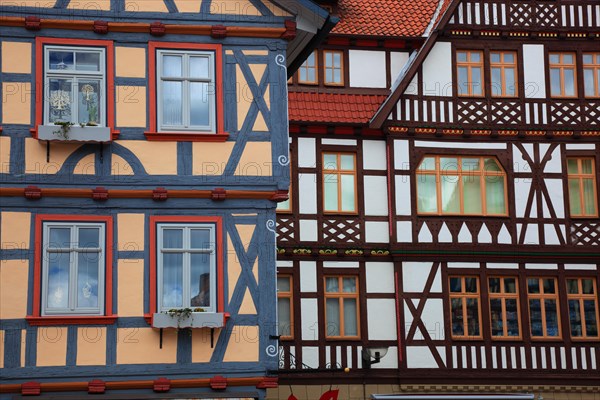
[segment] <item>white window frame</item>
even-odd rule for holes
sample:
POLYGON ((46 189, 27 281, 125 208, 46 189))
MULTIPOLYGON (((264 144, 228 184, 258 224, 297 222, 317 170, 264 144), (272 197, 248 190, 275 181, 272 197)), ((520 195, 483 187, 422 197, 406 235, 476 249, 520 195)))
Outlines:
POLYGON ((209 223, 192 223, 188 224, 176 223, 157 223, 157 265, 158 269, 157 274, 157 307, 159 312, 168 311, 174 307, 166 307, 162 305, 163 295, 163 259, 162 254, 166 252, 173 253, 183 253, 183 279, 182 308, 193 308, 191 305, 191 283, 190 279, 191 263, 191 254, 210 254, 210 260, 209 272, 210 276, 210 306, 201 308, 206 312, 217 312, 217 307, 216 282, 217 278, 216 261, 216 228, 215 224, 209 223), (163 250, 163 231, 166 229, 179 229, 183 230, 183 249, 175 249, 163 250), (210 230, 210 247, 203 249, 191 249, 190 244, 190 231, 197 228, 210 230))
POLYGON ((106 262, 105 258, 106 250, 106 228, 104 223, 64 222, 43 222, 43 253, 42 268, 43 272, 42 287, 42 316, 71 315, 104 315, 105 291, 105 278, 106 262), (70 260, 69 267, 70 271, 69 286, 69 308, 57 308, 49 309, 47 300, 48 294, 48 284, 49 262, 52 253, 57 253, 59 252, 70 253, 70 260), (98 252, 98 308, 78 308, 75 306, 77 297, 77 287, 78 253, 91 253, 98 252), (99 248, 78 248, 78 228, 99 228, 99 248), (70 243, 69 248, 58 248, 54 247, 50 251, 50 228, 70 228, 70 243))
POLYGON ((71 94, 73 100, 71 114, 71 122, 77 124, 81 122, 77 120, 78 116, 78 85, 77 83, 79 79, 100 79, 100 84, 101 90, 99 102, 101 106, 101 111, 98 116, 99 117, 98 126, 102 127, 106 126, 107 107, 106 88, 106 49, 102 47, 82 47, 55 45, 45 45, 44 49, 44 118, 43 120, 45 125, 55 125, 50 120, 50 106, 49 102, 50 96, 50 79, 72 79, 71 94), (75 52, 100 53, 100 71, 70 71, 50 70, 50 51, 66 51, 75 52))
POLYGON ((159 49, 157 52, 157 73, 156 77, 157 97, 157 124, 159 132, 171 132, 175 131, 188 132, 216 133, 216 87, 215 64, 215 51, 196 51, 165 49, 159 49), (163 121, 162 98, 162 81, 167 81, 182 82, 183 90, 182 97, 182 125, 165 125, 163 121), (190 118, 190 83, 208 83, 209 124, 204 126, 200 125, 191 125, 190 118), (209 78, 193 78, 189 76, 189 62, 190 56, 196 56, 207 57, 209 60, 209 78), (182 77, 163 77, 163 57, 167 55, 183 56, 182 65, 183 68, 182 77))

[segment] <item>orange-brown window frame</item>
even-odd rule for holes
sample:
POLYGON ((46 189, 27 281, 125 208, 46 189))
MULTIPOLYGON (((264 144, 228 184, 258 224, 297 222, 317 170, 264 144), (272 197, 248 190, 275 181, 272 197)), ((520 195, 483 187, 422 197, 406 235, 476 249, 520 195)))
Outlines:
MULTIPOLYGON (((595 172, 596 170, 596 165, 594 157, 567 157, 568 161, 572 159, 577 160, 578 172, 577 174, 569 173, 567 168, 567 180, 576 179, 580 182, 578 183, 580 200, 581 214, 574 214, 571 208, 571 204, 569 204, 570 213, 571 217, 578 218, 598 217, 598 202, 597 179, 595 172), (584 192, 583 179, 591 179, 593 184, 593 200, 595 209, 595 213, 591 214, 587 214, 586 212, 584 192), (582 160, 591 160, 592 164, 591 173, 582 173, 582 160)), ((567 190, 571 190, 569 186, 567 190)))
MULTIPOLYGON (((289 279, 290 291, 288 292, 281 292, 277 289, 277 296, 278 302, 280 298, 285 298, 289 299, 290 303, 290 335, 285 335, 280 336, 280 339, 287 340, 292 340, 294 337, 294 318, 293 295, 293 276, 286 274, 278 274, 276 278, 285 278, 289 279)), ((278 328, 279 331, 279 325, 278 328)))
POLYGON ((599 326, 600 320, 598 305, 598 294, 596 280, 592 277, 583 277, 573 278, 567 277, 567 280, 576 280, 578 283, 578 293, 574 294, 567 292, 567 310, 569 310, 568 303, 573 300, 578 300, 580 305, 581 317, 582 336, 572 336, 571 329, 570 311, 569 314, 569 330, 571 334, 571 339, 576 340, 581 340, 598 339, 600 335, 592 336, 588 336, 586 333, 586 320, 585 320, 583 303, 587 300, 593 300, 595 308, 596 324, 598 332, 600 332, 599 326), (582 286, 582 282, 584 279, 592 281, 594 292, 593 294, 583 294, 582 286))
POLYGON ((481 309, 481 289, 479 276, 455 275, 448 276, 449 297, 450 333, 452 339, 465 340, 478 340, 483 338, 482 314, 481 309), (479 335, 475 336, 469 335, 467 312, 467 299, 477 299, 478 313, 479 335), (462 299, 463 331, 465 335, 454 335, 452 328, 453 323, 452 318, 453 315, 452 310, 452 299, 456 299, 462 299), (465 278, 471 278, 476 280, 477 286, 477 292, 474 293, 470 292, 466 292, 465 278), (452 292, 450 281, 455 278, 461 279, 461 292, 452 292))
POLYGON ((345 83, 344 78, 344 52, 339 50, 323 50, 322 54, 323 58, 323 68, 324 72, 323 77, 324 85, 329 86, 344 86, 345 83), (333 79, 336 70, 340 70, 340 82, 328 81, 327 78, 327 74, 328 70, 331 70, 331 75, 333 79), (340 64, 337 68, 334 61, 334 54, 339 54, 340 58, 340 64), (327 59, 328 54, 331 54, 332 64, 328 66, 327 59))
POLYGON ((357 214, 358 210, 357 185, 358 187, 357 164, 357 157, 356 153, 348 152, 338 152, 324 151, 322 154, 322 197, 323 197, 322 201, 323 213, 328 214, 346 214, 353 215, 357 214), (354 175, 354 210, 350 211, 342 211, 342 181, 341 177, 344 175, 354 175), (325 190, 325 186, 327 175, 337 175, 337 195, 338 203, 337 210, 325 210, 325 198, 326 194, 325 190), (353 170, 346 170, 342 169, 341 160, 342 155, 349 155, 353 156, 353 170), (325 161, 325 155, 336 155, 336 163, 339 169, 334 169, 326 168, 325 161))
POLYGON ((493 68, 499 68, 501 75, 500 81, 501 87, 501 94, 494 94, 493 87, 491 91, 491 96, 495 98, 513 98, 518 97, 518 79, 517 56, 516 51, 490 51, 490 81, 491 83, 492 71, 493 68), (505 73, 506 69, 512 69, 514 72, 514 94, 507 94, 508 90, 505 73), (507 54, 512 54, 514 62, 512 63, 504 61, 507 54), (492 54, 497 54, 501 57, 499 62, 492 62, 492 54))
POLYGON ((587 98, 600 98, 600 60, 598 60, 600 57, 600 52, 583 52, 582 63, 584 78, 584 96, 587 98), (585 73, 587 70, 591 70, 593 75, 593 86, 592 90, 594 92, 590 95, 586 94, 585 79, 585 73), (592 56, 592 63, 585 63, 585 56, 592 56))
MULTIPOLYGON (((416 179, 418 180, 420 175, 436 175, 437 212, 424 212, 417 209, 418 215, 458 215, 491 216, 502 217, 508 215, 507 175, 497 158, 493 156, 463 156, 441 155, 424 155, 421 159, 418 165, 420 166, 423 161, 426 157, 431 157, 435 158, 435 170, 416 170, 416 179), (486 193, 486 177, 494 177, 492 176, 503 177, 504 191, 504 202, 505 212, 501 214, 493 214, 487 212, 486 193), (463 176, 479 176, 480 176, 481 199, 482 213, 472 214, 464 212, 464 189, 463 176), (459 213, 451 213, 443 212, 442 203, 442 176, 458 176, 459 183, 460 203, 460 209, 459 213), (480 169, 477 171, 462 171, 462 158, 479 158, 480 169), (442 170, 440 162, 440 158, 457 158, 457 170, 442 170), (486 171, 484 165, 484 158, 493 158, 502 171, 486 171)), ((418 191, 418 184, 416 189, 418 191)))
POLYGON ((522 339, 522 328, 519 295, 519 280, 518 276, 488 276, 488 288, 490 315, 490 332, 492 332, 491 307, 491 299, 497 299, 501 300, 502 310, 502 315, 503 335, 499 336, 495 336, 492 334, 491 338, 494 340, 518 340, 522 339), (512 299, 516 300, 517 312, 517 320, 519 333, 518 336, 512 336, 508 335, 508 330, 506 306, 506 299, 512 299), (515 293, 509 293, 505 292, 505 288, 504 279, 508 278, 511 278, 515 280, 515 293), (489 288, 489 283, 490 279, 500 279, 501 282, 500 287, 500 292, 492 292, 489 288))
POLYGON ((298 76, 298 84, 313 85, 318 85, 319 81, 319 66, 318 55, 319 55, 317 49, 311 54, 315 64, 309 64, 310 56, 305 61, 299 68, 297 78, 298 76), (301 75, 302 77, 302 71, 306 71, 306 77, 308 78, 310 70, 314 70, 315 81, 306 80, 302 80, 301 75))
POLYGON ((323 278, 324 288, 324 303, 325 325, 325 335, 326 339, 351 339, 353 340, 360 339, 360 307, 359 296, 360 290, 358 277, 351 275, 337 275, 333 276, 329 275, 323 278), (327 311, 327 299, 332 299, 330 298, 338 299, 339 303, 339 327, 340 335, 336 336, 328 335, 327 328, 328 324, 327 311), (357 335, 353 336, 345 335, 344 299, 351 298, 356 299, 356 325, 357 335), (351 293, 349 292, 343 292, 343 279, 351 278, 355 279, 356 292, 351 293), (328 278, 338 278, 338 292, 327 292, 326 283, 328 278))
POLYGON ((535 340, 557 340, 562 339, 561 317, 560 308, 558 282, 555 277, 526 277, 527 287, 527 301, 528 313, 531 313, 530 308, 531 310, 530 301, 533 300, 540 300, 540 304, 542 317, 542 324, 543 336, 534 336, 532 330, 533 325, 531 319, 531 315, 529 315, 529 325, 531 338, 535 340), (545 301, 547 298, 555 301, 557 312, 557 320, 558 336, 551 336, 547 335, 547 323, 545 301), (544 293, 543 279, 550 279, 554 281, 555 293, 544 293), (540 290, 540 293, 529 293, 528 279, 537 279, 540 290))
POLYGON ((550 98, 578 98, 577 69, 577 54, 574 52, 550 52, 548 58, 549 71, 550 91, 550 98), (565 78, 564 74, 565 70, 573 70, 573 79, 574 95, 565 95, 565 78), (552 94, 552 76, 551 72, 554 68, 559 70, 560 88, 560 94, 552 94), (574 63, 567 64, 563 61, 565 55, 571 55, 574 63), (550 58, 554 55, 559 55, 559 63, 553 63, 550 58))
POLYGON ((485 88, 484 53, 480 50, 456 50, 456 66, 457 88, 457 95, 460 97, 485 97, 485 88), (474 69, 479 69, 481 78, 479 85, 481 92, 480 94, 475 94, 473 90, 474 82, 472 77, 474 69), (463 67, 467 69, 467 88, 461 88, 458 81, 459 75, 459 68, 463 67), (458 61, 458 53, 465 53, 467 57, 467 61, 458 61), (478 53, 480 57, 480 61, 471 61, 472 54, 478 53), (467 89, 466 93, 463 91, 467 89))

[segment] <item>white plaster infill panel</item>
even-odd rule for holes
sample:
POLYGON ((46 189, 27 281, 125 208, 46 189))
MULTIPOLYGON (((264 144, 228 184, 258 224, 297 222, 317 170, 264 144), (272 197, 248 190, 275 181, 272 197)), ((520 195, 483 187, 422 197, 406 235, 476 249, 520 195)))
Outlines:
POLYGON ((396 321, 397 321, 395 299, 367 299, 368 336, 368 340, 397 340, 396 330, 397 331, 396 321))
POLYGON ((409 216, 412 214, 411 201, 411 190, 410 177, 405 175, 397 175, 395 178, 395 195, 396 211, 396 215, 400 215, 409 216))
POLYGON ((384 51, 358 50, 349 50, 349 61, 350 87, 359 87, 382 88, 386 88, 386 60, 384 51))
POLYGON ((301 316, 302 324, 301 328, 302 336, 302 340, 317 340, 319 331, 318 318, 318 306, 317 299, 301 299, 301 316))
POLYGON ((597 270, 597 266, 593 264, 564 264, 565 270, 597 270))
POLYGON ((317 292, 317 278, 316 261, 300 261, 300 288, 301 292, 317 292))
POLYGON ((412 221, 398 221, 396 225, 397 231, 397 243, 412 243, 413 240, 412 235, 412 221))
POLYGON ((426 96, 452 96, 452 63, 451 59, 452 51, 450 42, 437 42, 433 47, 423 63, 423 94, 426 96))
POLYGON ((381 358, 380 363, 372 365, 372 369, 398 369, 398 348, 395 346, 390 346, 387 353, 385 357, 381 358))
POLYGON ((390 62, 391 82, 394 83, 398 78, 400 73, 406 64, 410 56, 410 52, 390 52, 390 62))
POLYGON ((546 80, 545 75, 545 66, 544 45, 523 45, 523 58, 524 82, 525 86, 524 90, 525 98, 537 98, 541 99, 546 98, 545 84, 546 80))
POLYGON ((394 168, 397 170, 410 170, 409 147, 409 142, 406 140, 394 140, 394 168))
POLYGON ((528 263, 524 265, 526 269, 537 269, 535 270, 542 269, 557 270, 559 265, 555 264, 551 264, 533 263, 528 263))
POLYGON ((366 278, 366 289, 367 293, 395 293, 395 285, 394 264, 391 262, 366 262, 365 270, 366 278))
POLYGON ((359 262, 351 261, 323 261, 323 267, 326 268, 359 268, 360 264, 359 262))
POLYGON ((302 214, 317 214, 317 199, 316 178, 316 174, 304 174, 300 173, 299 176, 298 186, 299 206, 299 212, 302 214))
POLYGON ((362 142, 363 146, 363 166, 364 170, 387 170, 387 162, 386 142, 381 140, 365 140, 362 142))
POLYGON ((301 168, 312 168, 316 167, 316 146, 314 138, 298 138, 298 166, 301 168))
MULTIPOLYGON (((433 355, 430 350, 427 346, 406 346, 406 359, 408 368, 439 368, 439 367, 433 355)), ((437 347, 436 349, 440 355, 444 364, 445 362, 445 347, 437 347)))
POLYGON ((317 227, 317 220, 300 220, 299 222, 300 240, 304 242, 315 242, 318 240, 317 227))
MULTIPOLYGON (((402 269, 403 291, 410 293, 422 293, 424 289, 430 272, 432 267, 432 262, 404 262, 402 265, 402 269)), ((432 293, 441 293, 442 289, 441 280, 441 268, 438 268, 431 290, 432 293)))
POLYGON ((318 368, 319 362, 319 351, 318 347, 312 346, 306 346, 302 348, 302 362, 311 368, 318 368))
POLYGON ((364 175, 364 198, 365 216, 387 216, 388 214, 387 177, 383 176, 374 176, 364 175))
MULTIPOLYGON (((415 309, 418 308, 420 300, 425 302, 421 319, 428 333, 433 340, 444 340, 445 336, 444 329, 444 312, 442 299, 428 299, 424 300, 412 299, 406 299, 405 302, 411 302, 415 309)), ((405 304, 404 310, 405 314, 405 328, 404 330, 407 335, 413 322, 414 318, 407 305, 405 304)), ((423 333, 419 327, 415 332, 414 340, 423 340, 424 338, 423 333)))
POLYGON ((389 226, 388 222, 378 221, 365 221, 365 241, 368 243, 389 243, 389 226))
POLYGON ((324 145, 332 145, 351 146, 355 146, 357 145, 357 141, 352 139, 322 139, 321 142, 324 145))

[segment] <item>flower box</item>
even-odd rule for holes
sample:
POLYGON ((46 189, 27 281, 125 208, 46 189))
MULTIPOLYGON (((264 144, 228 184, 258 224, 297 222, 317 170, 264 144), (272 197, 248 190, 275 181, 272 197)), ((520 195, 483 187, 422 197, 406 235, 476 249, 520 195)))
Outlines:
POLYGON ((219 328, 225 326, 225 317, 224 313, 200 312, 193 312, 186 316, 171 315, 166 313, 153 313, 152 327, 157 328, 219 328))
POLYGON ((109 127, 87 126, 74 125, 69 127, 63 135, 63 127, 60 125, 38 125, 38 140, 70 142, 107 142, 111 141, 111 130, 109 127))

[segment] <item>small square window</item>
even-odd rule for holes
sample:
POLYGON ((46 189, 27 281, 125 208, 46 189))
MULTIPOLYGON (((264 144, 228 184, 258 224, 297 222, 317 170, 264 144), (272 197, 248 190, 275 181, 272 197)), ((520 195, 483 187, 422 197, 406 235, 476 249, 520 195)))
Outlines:
POLYGON ((298 73, 298 83, 303 84, 318 84, 318 70, 317 51, 314 51, 306 60, 300 67, 298 73))

